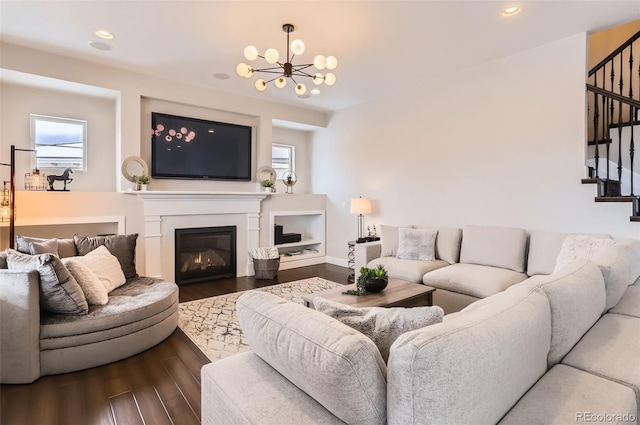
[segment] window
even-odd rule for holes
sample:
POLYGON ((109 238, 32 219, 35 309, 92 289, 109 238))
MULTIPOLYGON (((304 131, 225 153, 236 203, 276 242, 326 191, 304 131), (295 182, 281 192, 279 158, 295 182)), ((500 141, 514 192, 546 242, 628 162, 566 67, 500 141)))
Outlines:
POLYGON ((281 179, 285 171, 290 170, 295 171, 295 147, 290 145, 276 144, 272 144, 272 168, 274 168, 276 172, 278 179, 281 179))
POLYGON ((43 169, 58 168, 64 169, 69 168, 73 170, 86 171, 86 134, 87 122, 83 120, 77 120, 31 114, 31 133, 32 145, 36 152, 36 169, 43 169))

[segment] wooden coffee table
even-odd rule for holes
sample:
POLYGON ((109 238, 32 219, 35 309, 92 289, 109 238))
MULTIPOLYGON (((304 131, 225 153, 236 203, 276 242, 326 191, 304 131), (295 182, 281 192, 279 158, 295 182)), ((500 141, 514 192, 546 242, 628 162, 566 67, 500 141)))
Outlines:
POLYGON ((363 296, 347 295, 341 293, 347 290, 356 289, 356 284, 344 285, 319 292, 309 294, 302 296, 305 306, 313 308, 313 298, 320 297, 357 308, 364 307, 407 307, 428 306, 432 306, 432 293, 436 290, 434 288, 417 283, 405 281, 400 279, 390 278, 387 286, 381 293, 367 293, 363 296))

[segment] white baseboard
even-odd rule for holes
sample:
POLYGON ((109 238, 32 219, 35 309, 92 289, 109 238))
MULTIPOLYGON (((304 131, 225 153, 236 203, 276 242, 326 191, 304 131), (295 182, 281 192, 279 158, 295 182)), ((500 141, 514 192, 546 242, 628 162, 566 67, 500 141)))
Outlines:
POLYGON ((348 267, 348 264, 346 259, 338 258, 339 257, 326 256, 325 258, 325 262, 327 263, 336 265, 344 267, 348 267))

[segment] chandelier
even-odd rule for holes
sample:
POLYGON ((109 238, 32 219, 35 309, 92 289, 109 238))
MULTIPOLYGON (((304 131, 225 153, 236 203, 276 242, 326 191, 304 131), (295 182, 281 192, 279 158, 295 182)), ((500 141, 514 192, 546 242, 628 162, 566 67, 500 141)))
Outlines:
POLYGON ((331 71, 324 74, 318 72, 314 73, 309 68, 313 66, 318 70, 326 69, 331 70, 336 69, 338 61, 334 56, 317 55, 312 63, 306 64, 293 64, 294 57, 303 53, 305 49, 304 43, 299 39, 289 42, 290 33, 294 31, 294 26, 290 24, 284 24, 281 29, 287 33, 287 49, 284 64, 280 59, 280 55, 276 49, 270 48, 265 51, 264 56, 258 54, 257 47, 249 46, 244 49, 244 57, 251 62, 259 57, 274 67, 269 67, 257 69, 245 63, 237 64, 236 73, 241 77, 250 78, 257 72, 276 74, 273 78, 266 80, 262 78, 256 80, 255 86, 258 91, 265 91, 268 83, 273 82, 277 88, 284 88, 289 78, 294 82, 296 94, 301 95, 305 94, 307 89, 305 85, 296 81, 297 77, 311 78, 315 85, 325 84, 332 87, 336 81, 336 77, 331 71))

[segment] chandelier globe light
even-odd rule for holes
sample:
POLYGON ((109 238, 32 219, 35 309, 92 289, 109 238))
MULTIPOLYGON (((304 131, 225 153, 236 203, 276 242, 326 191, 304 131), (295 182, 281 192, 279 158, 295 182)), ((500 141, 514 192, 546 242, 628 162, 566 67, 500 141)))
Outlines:
POLYGON ((328 56, 318 55, 314 58, 313 63, 295 64, 293 62, 295 57, 304 53, 305 45, 301 40, 297 39, 290 42, 290 35, 294 30, 294 26, 290 24, 283 24, 282 29, 287 35, 287 46, 286 55, 282 60, 277 50, 273 48, 266 49, 264 55, 260 55, 258 49, 254 46, 247 46, 244 50, 244 56, 249 62, 260 58, 274 67, 256 68, 244 62, 237 65, 236 71, 239 76, 249 79, 256 73, 276 74, 273 78, 269 79, 260 78, 255 81, 255 88, 259 91, 265 91, 272 81, 277 88, 284 88, 287 84, 287 80, 291 79, 294 85, 295 94, 301 96, 306 93, 308 87, 295 79, 310 78, 315 85, 325 84, 332 87, 336 82, 336 77, 334 73, 330 72, 323 74, 319 72, 314 72, 309 68, 314 67, 318 70, 327 69, 331 71, 337 67, 338 61, 335 56, 328 56))

